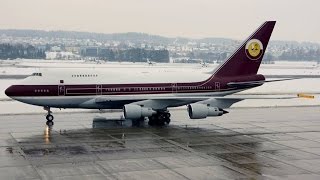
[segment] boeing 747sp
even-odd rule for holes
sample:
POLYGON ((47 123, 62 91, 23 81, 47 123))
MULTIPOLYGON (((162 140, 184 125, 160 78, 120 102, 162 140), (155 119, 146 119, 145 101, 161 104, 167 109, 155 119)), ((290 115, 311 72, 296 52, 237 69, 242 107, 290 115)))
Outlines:
MULTIPOLYGON (((257 74, 276 21, 268 21, 264 23, 237 48, 235 52, 214 70, 209 78, 198 82, 189 82, 181 77, 180 81, 174 81, 170 79, 156 79, 152 78, 146 79, 133 79, 130 75, 125 78, 121 78, 116 74, 111 75, 106 72, 98 72, 94 69, 88 69, 84 72, 81 70, 74 72, 64 70, 54 73, 45 71, 41 71, 30 76, 25 79, 19 84, 10 86, 5 92, 7 96, 18 101, 32 105, 43 106, 48 112, 46 116, 47 121, 47 125, 53 125, 53 115, 49 108, 74 108, 97 109, 123 109, 125 118, 138 120, 148 118, 150 126, 170 124, 170 114, 167 108, 188 105, 187 109, 190 119, 197 119, 205 118, 209 116, 220 116, 228 112, 224 109, 229 107, 234 103, 241 100, 230 98, 224 96, 228 95, 259 86, 267 82, 262 74, 257 74)), ((123 69, 118 71, 119 74, 123 73, 123 69)))

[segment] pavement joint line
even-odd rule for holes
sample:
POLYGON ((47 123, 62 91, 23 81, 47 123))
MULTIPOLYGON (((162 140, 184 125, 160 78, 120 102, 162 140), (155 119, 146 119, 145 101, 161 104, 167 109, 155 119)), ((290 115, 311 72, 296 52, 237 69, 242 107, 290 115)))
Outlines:
POLYGON ((244 168, 237 167, 239 166, 234 166, 234 163, 235 164, 240 165, 240 164, 228 161, 228 163, 231 163, 229 164, 223 165, 223 166, 227 167, 227 168, 235 171, 245 175, 249 177, 250 179, 254 178, 253 179, 257 178, 257 176, 261 176, 261 174, 256 173, 258 172, 250 171, 249 169, 242 167, 244 168), (232 164, 233 166, 230 166, 230 164, 232 164), (243 172, 244 171, 246 172, 243 172))
MULTIPOLYGON (((41 177, 37 168, 32 164, 30 160, 24 152, 22 148, 20 147, 22 146, 18 146, 21 152, 20 152, 23 157, 28 163, 32 168, 38 177, 40 180, 41 178, 41 177)), ((16 140, 12 135, 12 132, 9 133, 12 139, 18 144, 19 144, 16 140)))
MULTIPOLYGON (((192 148, 185 146, 181 145, 181 144, 171 140, 167 139, 164 140, 183 149, 190 152, 203 158, 210 159, 214 158, 213 157, 207 154, 202 152, 198 152, 196 151, 192 148)), ((221 162, 225 161, 225 160, 218 158, 220 157, 215 157, 220 160, 221 160, 221 162)))
POLYGON ((113 139, 119 141, 117 140, 121 140, 117 138, 112 136, 111 134, 108 134, 106 135, 113 139))
POLYGON ((235 171, 245 176, 249 176, 250 175, 244 174, 241 170, 240 172, 240 168, 237 170, 233 169, 226 165, 221 165, 224 167, 232 171, 235 171))
POLYGON ((178 172, 173 169, 175 168, 171 168, 164 164, 155 159, 153 159, 153 160, 166 168, 171 171, 179 175, 188 180, 192 180, 181 173, 178 172))
MULTIPOLYGON (((316 173, 302 168, 300 167, 295 166, 284 161, 278 160, 279 159, 275 159, 268 157, 265 156, 263 155, 260 156, 264 156, 266 158, 268 158, 276 161, 287 165, 290 166, 295 167, 295 168, 303 170, 309 173, 310 174, 316 173)), ((233 162, 233 161, 226 159, 224 160, 230 163, 234 163, 238 164, 237 162, 233 162)), ((246 167, 242 167, 245 169, 250 171, 251 170, 246 167)), ((256 164, 259 162, 255 162, 252 164, 256 164)), ((258 173, 260 175, 264 175, 259 173, 258 173)), ((247 163, 250 164, 252 163, 247 163)), ((254 154, 256 154, 255 152, 254 154)), ((239 165, 241 165, 240 163, 239 165)), ((256 171, 255 173, 257 173, 256 171)))
MULTIPOLYGON (((319 160, 320 159, 320 155, 318 154, 316 154, 312 152, 309 152, 302 149, 304 148, 300 149, 291 147, 281 144, 279 145, 285 146, 293 150, 300 151, 306 153, 308 153, 314 155, 319 156, 319 160)), ((314 148, 319 148, 320 150, 320 147, 316 147, 314 148)), ((279 144, 277 143, 273 142, 276 144, 279 144)))
MULTIPOLYGON (((107 175, 110 175, 112 178, 117 179, 119 179, 115 176, 109 171, 96 161, 94 162, 93 162, 96 166, 97 170, 104 176, 107 177, 107 175)), ((102 161, 104 160, 101 160, 98 162, 102 161)))
MULTIPOLYGON (((298 135, 292 135, 292 134, 290 135, 298 138, 301 138, 301 140, 307 140, 312 141, 318 143, 320 143, 320 142, 313 139, 309 139, 302 137, 296 136, 298 135)), ((307 131, 302 131, 304 132, 298 132, 294 134, 304 133, 306 132, 309 133, 307 131)), ((316 132, 320 132, 320 131, 313 131, 316 132)), ((319 139, 320 141, 320 138, 319 139)))
MULTIPOLYGON (((200 156, 200 157, 212 159, 213 157, 205 153, 197 152, 193 149, 192 148, 181 145, 181 144, 169 139, 165 138, 164 137, 164 141, 168 141, 167 142, 183 149, 195 154, 200 156)), ((223 160, 219 158, 217 158, 223 162, 225 160, 223 160)), ((156 135, 160 137, 162 137, 156 134, 154 135, 156 135)), ((150 132, 148 132, 153 134, 155 133, 150 132)))
POLYGON ((266 156, 262 154, 260 155, 263 156, 267 158, 269 158, 273 160, 278 161, 281 163, 291 166, 295 167, 296 168, 304 170, 311 174, 314 173, 316 173, 303 168, 297 166, 289 163, 285 161, 277 159, 278 158, 273 158, 266 156))
MULTIPOLYGON (((145 159, 150 160, 150 159, 155 162, 159 164, 160 166, 161 164, 161 168, 160 169, 169 169, 171 169, 165 166, 159 162, 152 158, 136 158, 134 159, 125 159, 128 160, 144 160, 145 159)), ((146 171, 144 170, 136 170, 132 171, 117 171, 120 172, 137 172, 146 171)), ((159 170, 159 169, 160 168, 153 168, 149 169, 146 170, 159 170)), ((122 160, 121 158, 120 160, 122 160)), ((102 160, 101 162, 103 162, 102 160)))
MULTIPOLYGON (((284 164, 295 167, 296 168, 304 170, 308 172, 309 173, 316 173, 311 171, 310 171, 306 169, 304 169, 300 167, 296 166, 286 162, 287 161, 282 161, 276 158, 277 157, 272 158, 262 154, 260 155, 266 158, 272 159, 273 160, 278 161, 284 164)), ((294 148, 281 144, 279 144, 275 142, 272 142, 279 145, 288 147, 289 151, 290 149, 303 152, 318 156, 319 156, 319 160, 320 160, 320 156, 316 154, 305 151, 299 150, 301 149, 294 148)), ((264 152, 268 150, 263 150, 259 152, 264 152)), ((256 154, 257 151, 253 152, 252 151, 250 152, 256 154)), ((270 156, 276 156, 274 155, 270 154, 272 155, 270 156)), ((235 163, 231 161, 230 161, 230 162, 235 163)), ((320 172, 318 173, 319 175, 320 173, 320 172)), ((277 151, 276 149, 275 151, 277 151)), ((228 161, 230 160, 226 160, 228 161)))

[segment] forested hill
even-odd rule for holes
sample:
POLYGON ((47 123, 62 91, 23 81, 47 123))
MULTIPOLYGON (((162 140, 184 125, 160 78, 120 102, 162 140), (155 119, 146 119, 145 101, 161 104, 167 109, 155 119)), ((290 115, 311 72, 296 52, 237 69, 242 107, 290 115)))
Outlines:
POLYGON ((111 34, 97 33, 88 32, 66 31, 55 31, 33 30, 28 30, 6 29, 0 29, 0 35, 3 35, 15 37, 20 37, 43 38, 55 38, 78 39, 94 39, 98 41, 122 41, 141 42, 145 42, 161 44, 170 44, 174 42, 183 44, 191 41, 195 41, 199 43, 229 43, 235 40, 225 38, 212 38, 194 39, 178 37, 176 38, 170 38, 162 36, 156 35, 152 35, 145 33, 130 32, 126 33, 115 33, 111 34))

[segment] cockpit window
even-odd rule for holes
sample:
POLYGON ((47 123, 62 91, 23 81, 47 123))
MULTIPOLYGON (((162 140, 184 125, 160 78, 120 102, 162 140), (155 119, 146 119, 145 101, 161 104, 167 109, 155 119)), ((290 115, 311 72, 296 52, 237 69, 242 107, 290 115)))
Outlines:
POLYGON ((33 73, 32 76, 42 76, 42 73, 33 73))

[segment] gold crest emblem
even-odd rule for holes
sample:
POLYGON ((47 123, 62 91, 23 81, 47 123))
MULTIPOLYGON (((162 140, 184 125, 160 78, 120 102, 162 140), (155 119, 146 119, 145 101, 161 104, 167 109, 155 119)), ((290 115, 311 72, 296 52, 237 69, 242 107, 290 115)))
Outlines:
POLYGON ((253 39, 249 41, 248 41, 246 45, 246 49, 245 50, 248 57, 252 60, 256 60, 261 56, 263 51, 263 47, 261 41, 260 41, 257 39, 253 39))

